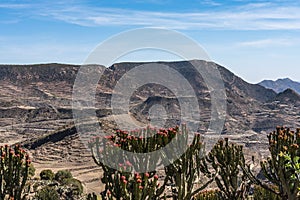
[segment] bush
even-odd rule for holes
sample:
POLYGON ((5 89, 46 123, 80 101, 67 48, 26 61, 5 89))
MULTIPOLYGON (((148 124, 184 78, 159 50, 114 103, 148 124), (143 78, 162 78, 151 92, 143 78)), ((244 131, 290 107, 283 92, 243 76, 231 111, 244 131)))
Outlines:
POLYGON ((60 198, 58 192, 52 187, 46 186, 46 187, 38 191, 36 195, 35 194, 35 199, 40 200, 59 200, 60 198))
POLYGON ((77 195, 81 195, 83 192, 83 187, 82 183, 78 180, 74 178, 70 178, 68 179, 64 179, 63 184, 69 186, 71 188, 71 192, 70 192, 72 196, 77 195))
POLYGON ((36 170, 31 162, 29 166, 28 173, 29 177, 31 178, 35 176, 35 172, 36 170))
MULTIPOLYGON (((272 192, 268 190, 256 185, 254 188, 254 192, 253 196, 255 200, 271 200, 269 199, 275 200, 279 200, 281 199, 279 195, 275 194, 272 192)), ((275 186, 268 186, 271 187, 275 190, 277 190, 275 186)))
POLYGON ((54 176, 54 174, 52 170, 48 169, 44 170, 40 172, 40 176, 41 180, 53 180, 54 176))
POLYGON ((70 171, 68 170, 60 170, 55 174, 55 178, 54 179, 59 182, 62 183, 67 179, 69 179, 73 178, 73 177, 70 171))

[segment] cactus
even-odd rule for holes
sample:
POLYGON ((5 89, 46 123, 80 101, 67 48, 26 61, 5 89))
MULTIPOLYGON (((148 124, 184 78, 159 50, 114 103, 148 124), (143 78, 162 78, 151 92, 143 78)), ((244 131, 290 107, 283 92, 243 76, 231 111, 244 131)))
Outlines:
POLYGON ((197 200, 221 200, 218 195, 219 191, 217 190, 206 190, 201 192, 194 198, 197 200))
MULTIPOLYGON (((165 167, 166 176, 169 178, 172 184, 172 198, 179 200, 190 200, 194 196, 207 187, 213 180, 211 177, 206 183, 201 183, 201 186, 199 186, 199 183, 195 183, 197 178, 201 179, 202 172, 207 172, 207 166, 202 165, 202 159, 204 156, 204 146, 200 134, 196 134, 192 142, 186 152, 182 155, 176 160, 168 166, 165 167), (196 184, 198 185, 196 188, 196 184)), ((185 141, 180 141, 185 143, 182 145, 187 145, 188 136, 188 132, 185 126, 182 126, 181 134, 184 136, 185 141)))
POLYGON ((281 199, 287 199, 291 200, 298 199, 300 195, 298 195, 300 183, 299 177, 300 167, 299 159, 300 153, 299 147, 300 143, 300 129, 297 129, 297 131, 292 131, 288 128, 281 127, 277 127, 275 131, 271 132, 268 136, 269 146, 269 150, 271 155, 266 161, 262 161, 261 164, 262 171, 267 180, 276 186, 276 190, 264 182, 255 177, 248 167, 244 170, 247 172, 249 178, 256 184, 273 193, 279 195, 281 199))
POLYGON ((24 187, 28 178, 29 170, 31 162, 27 153, 22 149, 21 149, 19 145, 15 145, 14 147, 10 147, 6 144, 5 147, 0 147, 0 156, 1 154, 0 163, 0 199, 4 199, 6 195, 10 197, 9 198, 17 200, 21 200, 24 187))
POLYGON ((272 156, 266 161, 261 162, 261 166, 264 174, 267 179, 279 188, 279 194, 282 199, 297 199, 298 190, 299 184, 299 178, 291 178, 297 174, 295 174, 295 168, 286 166, 286 158, 284 154, 290 155, 291 160, 295 162, 295 158, 300 156, 300 152, 299 148, 300 142, 300 129, 297 129, 296 133, 288 128, 278 127, 277 126, 276 130, 268 135, 269 145, 269 150, 272 156))
POLYGON ((156 175, 155 174, 152 178, 149 173, 140 173, 142 174, 137 173, 133 174, 129 173, 125 173, 116 172, 114 177, 114 181, 115 181, 112 185, 108 190, 101 193, 102 198, 105 199, 112 199, 114 198, 119 199, 130 200, 155 199, 159 199, 160 194, 157 192, 159 191, 158 176, 156 175))
POLYGON ((151 158, 152 159, 131 160, 125 156, 115 153, 116 149, 110 146, 116 146, 124 150, 136 153, 146 153, 155 151, 166 145, 175 137, 179 130, 178 127, 167 129, 161 129, 157 130, 149 127, 147 129, 129 132, 117 130, 115 134, 100 140, 100 138, 94 138, 89 144, 95 163, 103 169, 103 176, 101 180, 105 185, 105 190, 101 193, 102 199, 110 199, 114 198, 119 199, 158 199, 164 191, 165 186, 169 178, 165 178, 165 179, 161 186, 158 185, 156 172, 142 173, 137 176, 130 172, 136 171, 131 163, 138 163, 139 165, 156 166, 159 161, 159 158, 155 159, 151 158), (100 161, 104 158, 108 162, 111 155, 118 156, 120 157, 116 159, 118 162, 118 169, 112 169, 100 161), (153 137, 142 137, 151 135, 153 137))
POLYGON ((96 194, 94 193, 89 193, 87 197, 87 200, 97 200, 98 199, 96 194))
POLYGON ((221 140, 216 144, 208 155, 205 160, 212 165, 212 167, 217 174, 215 178, 216 183, 219 189, 219 195, 221 199, 227 199, 229 200, 234 199, 238 200, 241 199, 245 199, 248 194, 251 184, 251 182, 244 171, 242 170, 245 166, 245 160, 242 146, 234 144, 229 144, 227 137, 225 140, 221 140))

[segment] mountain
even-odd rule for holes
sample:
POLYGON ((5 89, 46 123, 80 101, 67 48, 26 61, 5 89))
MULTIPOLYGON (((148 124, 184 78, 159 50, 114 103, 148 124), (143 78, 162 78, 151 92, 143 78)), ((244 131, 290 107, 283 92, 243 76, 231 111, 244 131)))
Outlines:
POLYGON ((290 104, 291 105, 300 105, 300 95, 298 93, 291 89, 286 89, 285 91, 281 92, 277 95, 276 96, 273 100, 274 101, 278 101, 282 103, 284 103, 288 105, 290 104))
POLYGON ((270 89, 272 89, 277 93, 285 91, 287 89, 292 89, 298 93, 299 95, 300 93, 300 83, 294 81, 288 78, 283 78, 285 79, 279 79, 275 81, 269 80, 265 80, 259 83, 258 84, 270 89))
MULTIPOLYGON (((26 133, 26 129, 17 125, 27 123, 26 126, 33 123, 37 126, 41 126, 44 122, 53 120, 53 125, 48 128, 35 128, 31 130, 31 134, 38 135, 42 135, 46 132, 55 129, 56 121, 61 120, 61 124, 72 122, 72 108, 71 106, 73 85, 80 66, 75 65, 54 64, 20 65, 0 65, 0 71, 1 97, 0 102, 1 118, 0 125, 8 127, 13 123, 13 127, 17 133, 26 133)), ((219 71, 223 79, 227 100, 227 112, 224 133, 233 134, 243 133, 248 130, 261 131, 269 131, 277 125, 284 125, 295 126, 298 122, 283 115, 290 115, 289 110, 278 112, 274 112, 275 107, 279 109, 279 104, 287 103, 292 105, 294 97, 289 101, 285 102, 277 99, 282 98, 272 90, 264 87, 258 84, 251 84, 246 82, 225 68, 213 62, 197 61, 192 61, 197 63, 201 66, 207 66, 216 67, 219 71), (266 118, 262 116, 274 116, 271 118, 266 118)), ((211 96, 207 86, 203 78, 192 65, 191 62, 181 61, 181 62, 125 63, 117 63, 107 68, 100 66, 100 69, 104 71, 97 88, 96 99, 96 106, 95 111, 100 119, 109 117, 112 113, 110 103, 114 88, 123 75, 129 76, 127 72, 139 65, 146 64, 161 64, 166 65, 180 73, 190 84, 196 94, 201 112, 202 125, 199 130, 207 130, 210 118, 211 106, 210 100, 211 96)), ((142 123, 147 123, 149 111, 153 105, 160 104, 168 108, 167 113, 179 116, 180 111, 180 107, 175 95, 171 90, 163 86, 155 84, 146 84, 133 93, 130 99, 130 111, 132 116, 142 123)), ((166 125, 174 125, 177 120, 171 119, 166 125)))
MULTIPOLYGON (((62 169, 68 167, 77 174, 78 178, 85 183, 88 188, 95 190, 98 180, 95 176, 99 173, 74 126, 72 107, 72 95, 73 85, 80 66, 76 65, 70 65, 51 63, 53 64, 21 65, 0 65, 0 146, 4 143, 21 143, 30 150, 36 168, 41 169, 45 168, 62 169)), ((116 85, 124 76, 130 80, 134 80, 129 71, 143 64, 152 65, 163 64, 176 71, 186 79, 195 93, 199 104, 200 114, 199 133, 205 133, 209 126, 211 115, 211 96, 207 84, 191 63, 196 63, 201 67, 209 66, 218 69, 223 80, 226 94, 226 101, 227 107, 226 118, 221 137, 229 137, 233 141, 244 144, 250 150, 264 155, 267 151, 267 132, 271 131, 278 125, 293 127, 300 127, 299 114, 300 110, 299 95, 292 90, 287 90, 279 94, 258 84, 249 84, 225 68, 215 63, 195 60, 195 61, 136 63, 130 62, 113 64, 107 68, 103 66, 98 66, 99 70, 103 70, 103 74, 99 81, 95 96, 95 106, 91 107, 87 101, 87 108, 95 111, 102 129, 111 132, 117 128, 116 119, 129 120, 123 117, 128 112, 123 110, 113 113, 111 107, 111 100, 116 85)), ((118 103, 129 104, 129 115, 140 124, 149 124, 149 112, 161 118, 162 116, 166 126, 172 126, 181 122, 181 110, 179 101, 176 97, 176 92, 165 86, 153 83, 148 83, 135 90, 128 101, 118 103), (164 108, 166 113, 152 111, 157 104, 164 108)), ((128 82, 128 88, 134 87, 136 82, 128 82)), ((84 123, 88 126, 90 119, 86 119, 84 123)), ((151 74, 142 74, 144 79, 151 74)))

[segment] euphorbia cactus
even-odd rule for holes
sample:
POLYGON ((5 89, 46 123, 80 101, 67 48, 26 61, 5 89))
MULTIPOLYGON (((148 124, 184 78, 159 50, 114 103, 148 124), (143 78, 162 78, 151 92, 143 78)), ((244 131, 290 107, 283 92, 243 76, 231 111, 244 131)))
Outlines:
POLYGON ((0 199, 4 199, 7 196, 12 199, 17 200, 21 200, 23 190, 25 186, 28 176, 30 164, 30 160, 28 154, 22 149, 21 149, 19 145, 15 145, 14 147, 10 147, 6 144, 5 147, 0 147, 0 156, 1 154, 0 163, 0 199))
MULTIPOLYGON (((277 127, 276 131, 272 132, 268 135, 269 145, 269 150, 272 156, 266 161, 261 162, 261 166, 263 171, 264 176, 273 184, 278 187, 278 192, 269 187, 270 192, 271 191, 278 194, 282 199, 286 199, 293 200, 299 198, 298 193, 298 189, 300 185, 299 174, 299 163, 300 151, 299 147, 300 143, 300 129, 297 129, 296 132, 284 127, 277 127)), ((268 188, 261 184, 264 188, 268 189, 268 188)))
POLYGON ((199 200, 221 200, 221 197, 220 199, 218 195, 219 191, 217 190, 206 190, 201 192, 196 196, 196 198, 194 199, 199 200))
POLYGON ((122 173, 117 171, 112 178, 115 182, 109 185, 107 190, 101 193, 102 199, 110 199, 117 198, 115 199, 134 200, 140 200, 149 199, 153 200, 158 199, 161 194, 161 190, 158 182, 158 175, 151 175, 148 173, 143 173, 141 174, 137 173, 133 174, 129 173, 122 173))
MULTIPOLYGON (((179 158, 169 165, 165 167, 166 177, 168 177, 172 184, 172 199, 179 200, 189 200, 191 199, 202 190, 206 188, 213 180, 214 175, 210 174, 210 179, 204 183, 200 182, 196 183, 196 180, 202 181, 201 178, 202 173, 208 173, 207 167, 203 161, 203 157, 205 156, 204 147, 200 134, 196 134, 192 142, 187 149, 184 154, 179 157, 179 158)), ((186 126, 182 126, 181 134, 184 136, 185 141, 181 141, 183 144, 188 145, 188 137, 189 135, 186 126)))
POLYGON ((217 185, 219 189, 219 194, 221 199, 226 199, 230 200, 233 199, 238 200, 245 199, 250 188, 251 182, 248 178, 243 170, 245 167, 245 160, 242 148, 242 146, 234 144, 230 144, 227 138, 224 140, 220 140, 213 148, 207 157, 206 161, 211 164, 217 175, 215 179, 217 185))
POLYGON ((94 193, 89 193, 86 199, 87 200, 97 200, 98 199, 96 194, 94 193))
POLYGON ((158 183, 158 178, 155 171, 146 173, 141 173, 137 176, 132 173, 136 171, 131 163, 136 163, 143 166, 156 166, 159 160, 153 159, 132 160, 115 151, 123 150, 135 153, 148 153, 159 149, 165 146, 175 137, 179 130, 178 127, 167 129, 161 129, 157 130, 149 127, 147 129, 129 132, 117 130, 115 134, 108 136, 103 139, 95 138, 89 144, 95 163, 103 169, 103 176, 101 180, 105 185, 105 189, 101 194, 103 199, 110 199, 114 198, 119 199, 132 199, 136 200, 149 199, 158 199, 163 193, 168 178, 166 178, 160 187, 158 183), (104 159, 108 162, 111 160, 110 155, 114 155, 114 163, 117 159, 117 167, 114 169, 100 161, 104 159), (113 146, 117 147, 119 148, 110 148, 113 146))

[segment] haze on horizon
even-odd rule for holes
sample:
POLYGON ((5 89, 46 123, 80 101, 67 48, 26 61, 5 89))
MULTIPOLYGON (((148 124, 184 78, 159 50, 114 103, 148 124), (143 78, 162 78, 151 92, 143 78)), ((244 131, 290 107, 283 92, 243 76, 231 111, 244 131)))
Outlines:
MULTIPOLYGON (((257 0, 253 1, 245 0, 197 0, 185 1, 181 0, 173 1, 144 0, 116 1, 89 1, 78 0, 53 2, 22 0, 18 1, 10 0, 3 0, 0 4, 0 24, 1 28, 0 37, 0 64, 62 63, 82 64, 91 51, 101 42, 111 36, 130 29, 148 27, 161 27, 178 31, 197 41, 206 51, 213 61, 227 68, 250 83, 256 83, 264 79, 274 80, 287 77, 300 82, 299 54, 300 50, 300 2, 289 0, 257 0)), ((145 54, 136 54, 119 61, 126 61, 176 60, 172 56, 165 54, 150 53, 145 54)))

